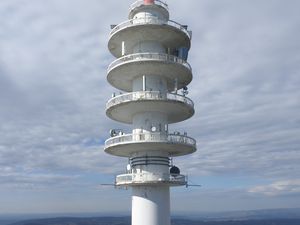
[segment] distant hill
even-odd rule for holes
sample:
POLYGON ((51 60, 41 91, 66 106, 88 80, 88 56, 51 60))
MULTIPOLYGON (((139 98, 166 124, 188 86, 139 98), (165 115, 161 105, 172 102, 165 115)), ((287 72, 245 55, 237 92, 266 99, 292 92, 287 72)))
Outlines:
MULTIPOLYGON (((11 224, 13 225, 130 225, 130 217, 122 217, 118 218, 110 217, 104 217, 102 218, 60 218, 48 219, 30 220, 11 224)), ((201 221, 182 219, 172 219, 172 225, 300 225, 300 219, 287 219, 265 220, 258 220, 236 221, 206 221, 208 222, 201 221)))
POLYGON ((4 219, 6 220, 2 219, 4 220, 0 219, 0 225, 9 225, 19 220, 10 220, 4 219))
POLYGON ((215 221, 219 220, 223 221, 240 220, 262 220, 269 219, 267 220, 282 219, 300 219, 300 209, 298 208, 293 208, 289 209, 269 209, 261 210, 239 211, 220 212, 216 213, 198 213, 197 215, 193 214, 188 215, 186 214, 180 218, 187 219, 194 219, 208 221, 215 221))
MULTIPOLYGON (((277 209, 265 210, 243 211, 237 211, 214 213, 206 213, 188 214, 186 213, 181 216, 174 217, 172 221, 172 225, 300 225, 300 209, 277 209)), ((117 217, 111 216, 102 216, 102 214, 71 214, 67 215, 59 214, 50 214, 46 215, 19 215, 10 216, 0 215, 0 225, 130 225, 131 221, 130 217, 122 216, 117 217), (50 218, 48 219, 30 219, 32 218, 50 218)))
POLYGON ((291 220, 287 219, 283 219, 281 220, 257 220, 237 221, 206 221, 208 222, 201 221, 181 220, 176 220, 172 221, 172 225, 299 225, 300 223, 300 219, 291 220))
POLYGON ((131 221, 130 217, 103 217, 99 218, 59 218, 43 219, 31 220, 23 221, 11 224, 12 225, 130 225, 131 221))

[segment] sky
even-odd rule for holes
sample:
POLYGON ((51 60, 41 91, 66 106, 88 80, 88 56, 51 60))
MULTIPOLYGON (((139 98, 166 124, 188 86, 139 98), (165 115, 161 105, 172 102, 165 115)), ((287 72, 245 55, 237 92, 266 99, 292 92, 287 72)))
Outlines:
MULTIPOLYGON (((106 82, 106 68, 114 59, 107 49, 110 26, 127 20, 129 6, 133 1, 67 0, 0 0, 0 214, 13 213, 59 213, 94 212, 109 213, 130 212, 130 190, 119 190, 112 187, 101 187, 100 183, 113 183, 115 174, 124 173, 128 160, 104 154, 103 143, 109 136, 109 128, 121 128, 130 131, 130 127, 113 121, 105 116, 105 103, 116 90, 106 82)), ((193 118, 170 127, 170 130, 185 131, 197 140, 198 151, 192 155, 175 158, 174 163, 180 167, 183 174, 188 174, 190 184, 202 184, 201 188, 175 188, 171 191, 172 211, 178 213, 300 207, 300 17, 298 0, 168 0, 171 19, 183 24, 188 24, 193 33, 192 47, 187 61, 192 65, 194 78, 189 87, 189 97, 194 100, 196 112, 193 118)))

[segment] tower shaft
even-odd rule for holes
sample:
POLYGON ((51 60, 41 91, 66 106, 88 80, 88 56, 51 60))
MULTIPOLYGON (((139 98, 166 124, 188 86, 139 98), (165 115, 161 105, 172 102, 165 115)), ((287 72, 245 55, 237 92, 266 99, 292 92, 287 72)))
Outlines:
POLYGON ((162 187, 158 186, 141 186, 137 187, 132 187, 132 225, 170 225, 170 188, 167 186, 162 187))
POLYGON ((187 91, 186 86, 192 81, 192 68, 186 61, 191 42, 191 32, 187 30, 187 26, 183 26, 169 19, 169 12, 166 4, 157 0, 137 1, 130 6, 129 20, 112 27, 108 45, 109 50, 117 59, 109 65, 107 76, 108 82, 114 87, 127 93, 113 96, 106 105, 106 115, 112 119, 124 123, 131 124, 133 130, 128 134, 119 130, 111 130, 111 137, 105 142, 105 151, 112 155, 130 158, 126 174, 117 175, 115 182, 116 186, 132 187, 132 225, 170 225, 170 187, 187 185, 187 177, 180 174, 180 170, 172 164, 172 158, 179 156, 190 154, 196 151, 196 141, 184 132, 169 132, 169 124, 181 122, 193 116, 194 112, 194 105, 192 100, 186 97, 187 91), (182 94, 177 93, 182 88, 182 94))

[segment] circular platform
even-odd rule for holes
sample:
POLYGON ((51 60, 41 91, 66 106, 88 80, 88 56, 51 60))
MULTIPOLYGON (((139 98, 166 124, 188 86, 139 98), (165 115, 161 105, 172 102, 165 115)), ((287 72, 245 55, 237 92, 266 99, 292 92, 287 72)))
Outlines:
POLYGON ((127 55, 112 62, 108 68, 107 79, 110 84, 118 89, 129 92, 132 91, 132 84, 133 80, 144 75, 156 75, 167 78, 168 91, 173 91, 174 89, 175 79, 177 79, 178 89, 180 89, 188 85, 192 80, 193 75, 191 66, 185 61, 178 57, 172 55, 157 53, 137 53, 135 54, 127 55))
POLYGON ((138 43, 142 41, 157 41, 159 40, 166 49, 168 48, 172 51, 178 48, 182 47, 190 49, 191 41, 191 36, 185 27, 173 21, 165 21, 154 18, 149 19, 148 17, 144 17, 146 18, 133 19, 122 23, 113 28, 110 34, 108 45, 110 52, 117 58, 122 57, 122 42, 125 42, 126 48, 126 54, 133 54, 133 47, 138 43))
POLYGON ((154 152, 156 151, 167 152, 169 155, 169 157, 181 156, 185 155, 190 154, 196 151, 196 142, 193 138, 183 135, 178 135, 174 134, 164 135, 161 133, 142 133, 138 134, 130 134, 113 137, 109 139, 105 142, 105 152, 112 155, 123 157, 131 157, 134 153, 141 152, 150 151, 154 152))
POLYGON ((107 116, 114 120, 124 123, 131 124, 133 115, 144 112, 161 112, 167 115, 168 119, 168 123, 175 123, 183 121, 193 116, 194 114, 194 104, 192 100, 184 96, 170 93, 166 94, 162 94, 159 92, 148 91, 144 92, 142 91, 140 92, 136 92, 120 95, 109 100, 106 106, 106 112, 107 116))
POLYGON ((115 182, 116 186, 136 186, 151 185, 158 186, 156 185, 177 186, 182 186, 187 184, 187 177, 183 175, 177 174, 167 174, 159 173, 161 174, 155 173, 157 174, 151 173, 132 173, 130 174, 124 174, 116 176, 115 182))

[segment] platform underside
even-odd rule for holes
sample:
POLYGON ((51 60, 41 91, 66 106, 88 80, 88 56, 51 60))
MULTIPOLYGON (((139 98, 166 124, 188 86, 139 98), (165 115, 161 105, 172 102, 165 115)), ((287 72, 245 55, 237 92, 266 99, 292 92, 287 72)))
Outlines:
POLYGON ((178 82, 178 90, 188 85, 192 80, 193 76, 191 70, 185 66, 179 63, 165 61, 141 59, 137 60, 125 62, 114 67, 108 72, 107 79, 110 84, 115 87, 121 90, 128 92, 132 91, 132 82, 133 80, 143 76, 152 75, 150 76, 156 75, 167 79, 167 84, 169 92, 174 90, 175 78, 178 82))
POLYGON ((191 106, 182 102, 173 100, 136 100, 134 101, 129 101, 120 103, 111 107, 107 109, 106 114, 108 117, 116 121, 129 124, 132 124, 133 116, 139 113, 146 112, 160 112, 167 115, 168 119, 168 123, 175 123, 183 121, 193 116, 194 114, 194 108, 191 106))
POLYGON ((185 48, 190 49, 191 42, 189 37, 186 33, 179 29, 173 26, 166 24, 136 23, 138 24, 132 24, 117 31, 113 34, 111 36, 108 43, 108 47, 111 53, 117 58, 122 57, 122 42, 125 42, 126 48, 126 54, 133 54, 133 49, 136 44, 140 42, 151 41, 155 41, 160 40, 161 44, 167 49, 169 48, 172 52, 173 51, 180 46, 185 48))
POLYGON ((144 152, 148 151, 153 152, 157 151, 162 152, 167 152, 170 158, 171 157, 181 156, 185 155, 190 154, 196 151, 196 146, 185 144, 178 143, 160 142, 129 142, 125 143, 122 143, 114 145, 110 145, 110 146, 105 148, 105 152, 112 155, 123 157, 130 157, 134 154, 138 152, 144 152))

